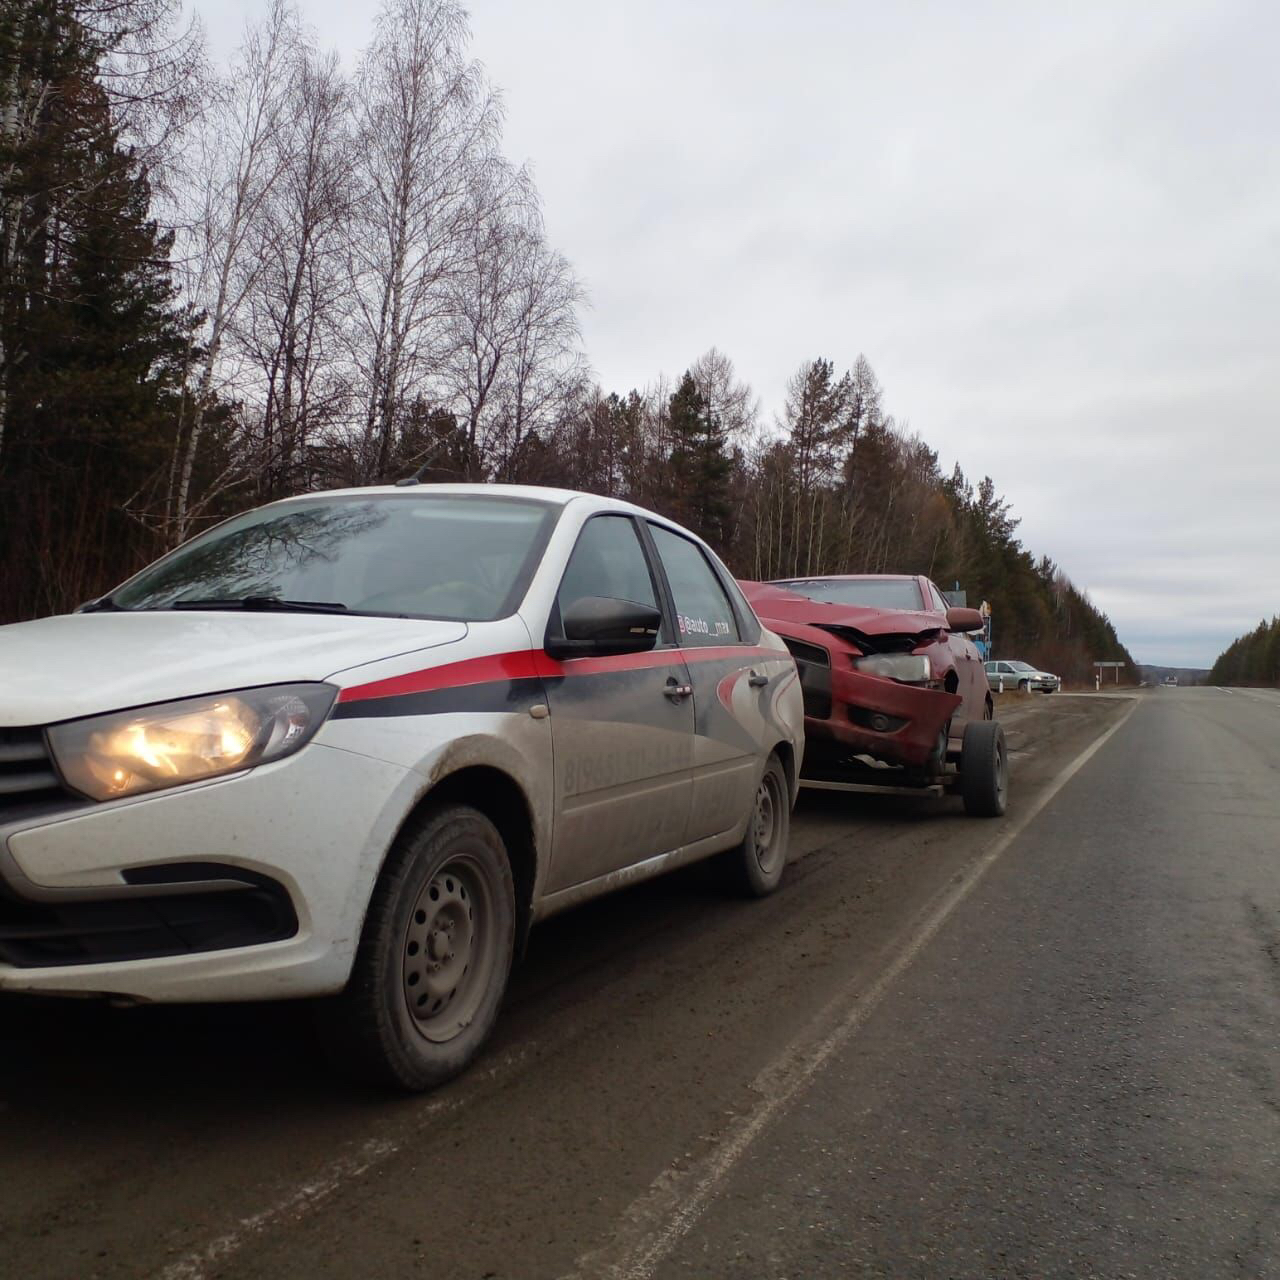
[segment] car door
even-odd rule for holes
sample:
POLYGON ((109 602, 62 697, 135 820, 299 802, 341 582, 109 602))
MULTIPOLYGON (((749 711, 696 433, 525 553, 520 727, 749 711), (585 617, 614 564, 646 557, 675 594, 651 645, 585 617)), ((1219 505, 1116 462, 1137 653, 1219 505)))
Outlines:
POLYGON ((623 513, 593 515, 583 526, 560 583, 548 630, 559 627, 561 613, 582 596, 598 596, 632 600, 664 610, 665 623, 655 650, 637 655, 571 658, 548 664, 544 682, 551 719, 556 808, 547 888, 550 892, 575 886, 680 846, 685 839, 691 800, 694 714, 690 677, 635 519, 623 513))
POLYGON ((770 682, 791 669, 791 664, 783 653, 773 660, 754 646, 758 635, 743 635, 744 619, 704 550, 695 541, 654 522, 647 525, 670 591, 692 684, 695 725, 689 842, 711 838, 740 827, 751 808, 763 767, 767 718, 756 705, 767 701, 770 682))

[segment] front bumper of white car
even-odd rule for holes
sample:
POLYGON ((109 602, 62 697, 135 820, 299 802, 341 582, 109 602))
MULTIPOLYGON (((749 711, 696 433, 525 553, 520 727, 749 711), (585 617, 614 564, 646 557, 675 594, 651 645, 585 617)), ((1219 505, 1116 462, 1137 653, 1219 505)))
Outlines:
POLYGON ((385 850, 426 782, 418 772, 315 741, 287 760, 207 783, 101 804, 54 803, 41 812, 0 815, 0 990, 53 994, 106 995, 146 1001, 226 1001, 312 996, 338 991, 348 977, 369 896, 385 850))

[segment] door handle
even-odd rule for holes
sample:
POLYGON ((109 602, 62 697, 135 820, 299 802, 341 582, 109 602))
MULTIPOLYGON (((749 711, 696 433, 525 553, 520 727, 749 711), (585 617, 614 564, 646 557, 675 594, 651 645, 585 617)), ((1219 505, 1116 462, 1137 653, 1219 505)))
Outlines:
POLYGON ((675 701, 679 701, 693 694, 693 686, 689 684, 681 684, 673 676, 667 680, 664 690, 665 696, 675 701))
POLYGON ((748 686, 759 688, 768 685, 770 678, 768 675, 763 675, 753 670, 749 673, 748 686))

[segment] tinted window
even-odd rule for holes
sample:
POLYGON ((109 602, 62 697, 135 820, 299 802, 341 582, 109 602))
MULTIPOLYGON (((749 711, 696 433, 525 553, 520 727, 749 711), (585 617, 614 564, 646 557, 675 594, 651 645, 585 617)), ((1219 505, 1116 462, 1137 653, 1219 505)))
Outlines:
POLYGON ((561 614, 578 599, 589 596, 624 599, 659 608, 653 582, 639 536, 632 520, 623 516, 597 516, 587 522, 570 557, 557 597, 557 603, 561 614))
POLYGON ((354 612, 479 621, 507 616, 517 608, 561 508, 541 501, 472 495, 414 496, 302 501, 248 512, 197 538, 113 594, 120 607, 139 609, 167 608, 195 600, 239 600, 251 595, 340 604, 354 612))
POLYGON ((739 642, 740 638, 736 617, 728 596, 701 549, 690 541, 659 526, 650 524, 650 529, 667 575, 675 605, 681 644, 691 646, 713 645, 739 642))
POLYGON ((782 581, 773 584, 817 601, 876 608, 918 611, 925 607, 916 583, 913 579, 847 579, 819 578, 782 581))

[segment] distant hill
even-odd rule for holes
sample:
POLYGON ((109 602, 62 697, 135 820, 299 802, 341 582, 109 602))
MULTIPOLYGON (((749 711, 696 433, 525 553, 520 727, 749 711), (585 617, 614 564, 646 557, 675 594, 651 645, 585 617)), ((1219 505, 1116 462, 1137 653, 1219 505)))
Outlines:
POLYGON ((1160 684, 1169 675, 1176 676, 1180 685, 1196 685, 1208 683, 1209 670, 1201 668, 1181 668, 1138 664, 1139 678, 1149 684, 1160 684))

